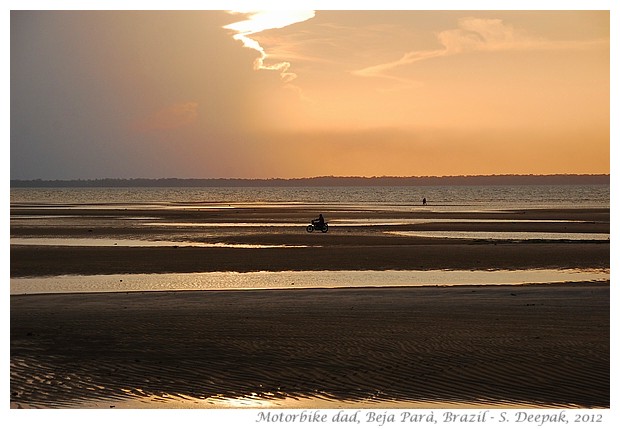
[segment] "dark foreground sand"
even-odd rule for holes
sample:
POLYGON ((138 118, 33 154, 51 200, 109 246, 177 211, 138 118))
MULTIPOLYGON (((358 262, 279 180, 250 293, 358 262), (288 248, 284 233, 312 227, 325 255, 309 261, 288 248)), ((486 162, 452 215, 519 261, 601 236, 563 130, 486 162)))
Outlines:
POLYGON ((153 407, 218 407, 235 406, 234 398, 270 400, 273 406, 296 407, 296 401, 281 401, 288 398, 302 399, 298 406, 351 407, 460 407, 610 407, 609 284, 573 284, 512 287, 380 288, 44 295, 11 297, 11 399, 13 407, 153 407))

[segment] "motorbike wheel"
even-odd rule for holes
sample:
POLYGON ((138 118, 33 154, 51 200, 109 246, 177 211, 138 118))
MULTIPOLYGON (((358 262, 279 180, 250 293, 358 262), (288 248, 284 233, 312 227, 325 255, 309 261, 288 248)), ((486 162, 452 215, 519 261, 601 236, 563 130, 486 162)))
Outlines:
POLYGON ((313 232, 314 230, 314 229, 313 225, 309 225, 306 227, 306 231, 309 233, 313 232))
POLYGON ((325 224, 321 230, 324 234, 325 233, 328 231, 328 226, 326 225, 325 224))

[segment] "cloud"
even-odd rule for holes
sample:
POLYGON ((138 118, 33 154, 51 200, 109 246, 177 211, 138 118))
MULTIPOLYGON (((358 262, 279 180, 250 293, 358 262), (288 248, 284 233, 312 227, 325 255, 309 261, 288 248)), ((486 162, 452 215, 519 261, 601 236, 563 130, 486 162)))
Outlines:
MULTIPOLYGON (((314 17, 315 11, 294 11, 276 10, 274 11, 263 11, 249 12, 246 20, 240 21, 224 26, 225 29, 229 29, 236 32, 233 38, 242 42, 243 46, 254 50, 259 53, 259 57, 254 61, 254 70, 270 70, 279 71, 281 77, 285 82, 289 82, 297 77, 296 74, 288 71, 291 65, 288 61, 284 61, 271 64, 266 64, 265 60, 268 58, 268 54, 258 41, 249 36, 256 34, 266 30, 283 28, 293 24, 305 21, 314 17)), ((243 12, 230 12, 233 13, 245 13, 243 12)))
POLYGON ((136 121, 132 124, 132 128, 136 131, 141 132, 146 132, 168 130, 176 129, 194 122, 198 115, 198 102, 189 101, 187 102, 176 103, 154 112, 145 118, 136 121))
POLYGON ((504 24, 501 19, 487 19, 466 18, 459 20, 459 28, 440 32, 437 37, 440 42, 444 45, 446 54, 455 54, 463 52, 480 51, 493 51, 523 49, 534 46, 537 42, 526 35, 518 33, 512 26, 504 24))
POLYGON ((359 76, 368 77, 388 77, 397 80, 403 80, 398 78, 386 75, 385 72, 403 65, 411 64, 420 61, 435 57, 446 56, 446 50, 433 50, 431 51, 417 51, 406 53, 398 60, 391 62, 381 64, 354 71, 352 73, 359 76))
POLYGON ((443 57, 475 52, 492 52, 526 50, 581 49, 597 45, 603 42, 598 40, 590 41, 552 41, 533 37, 505 23, 500 19, 470 18, 461 18, 458 23, 458 28, 442 31, 437 34, 437 39, 443 47, 442 49, 419 51, 413 51, 406 53, 399 59, 394 61, 367 67, 351 72, 355 75, 365 77, 382 77, 402 81, 406 80, 389 74, 388 72, 398 67, 433 58, 443 57))

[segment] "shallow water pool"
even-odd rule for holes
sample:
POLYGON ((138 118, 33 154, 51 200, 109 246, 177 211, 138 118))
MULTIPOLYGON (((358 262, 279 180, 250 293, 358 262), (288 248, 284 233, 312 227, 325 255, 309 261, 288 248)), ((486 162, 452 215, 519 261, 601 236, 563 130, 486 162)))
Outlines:
POLYGON ((78 275, 70 275, 47 277, 11 278, 11 294, 106 292, 205 290, 282 289, 310 288, 420 286, 511 285, 604 281, 610 281, 610 271, 603 269, 568 269, 564 270, 548 269, 529 270, 436 270, 414 271, 410 270, 366 271, 325 271, 229 272, 150 274, 78 275))

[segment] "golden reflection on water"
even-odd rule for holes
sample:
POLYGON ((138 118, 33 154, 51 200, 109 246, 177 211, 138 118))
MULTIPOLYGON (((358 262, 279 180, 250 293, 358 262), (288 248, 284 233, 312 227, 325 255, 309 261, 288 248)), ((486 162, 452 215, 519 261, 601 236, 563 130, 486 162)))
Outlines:
POLYGON ((572 282, 601 282, 610 280, 610 269, 532 269, 530 270, 429 270, 415 271, 411 270, 361 271, 267 271, 240 273, 234 272, 177 273, 169 274, 68 275, 48 277, 18 278, 10 278, 11 294, 146 291, 285 289, 356 287, 440 286, 544 284, 572 282))
MULTIPOLYGON (((412 400, 346 400, 330 399, 319 396, 293 396, 266 398, 267 394, 254 393, 246 396, 230 397, 219 395, 195 397, 173 393, 156 395, 144 393, 137 395, 129 390, 123 389, 127 394, 126 398, 116 398, 81 400, 77 399, 71 404, 64 402, 61 408, 86 408, 151 409, 220 409, 225 410, 254 409, 404 409, 477 409, 500 408, 549 408, 551 404, 528 403, 515 401, 480 399, 473 398, 469 401, 459 401, 437 400, 433 398, 412 400)), ((581 408, 564 404, 557 404, 562 408, 581 408)), ((12 403, 10 408, 16 408, 16 404, 12 403)))

